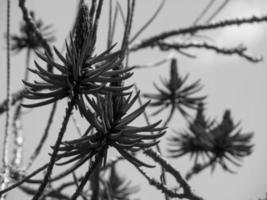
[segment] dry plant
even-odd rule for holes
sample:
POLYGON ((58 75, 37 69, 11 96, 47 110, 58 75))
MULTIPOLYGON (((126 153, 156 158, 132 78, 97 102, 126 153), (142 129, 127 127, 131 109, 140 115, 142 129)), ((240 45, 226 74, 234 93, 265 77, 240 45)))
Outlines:
POLYGON ((196 43, 193 38, 207 30, 214 30, 231 26, 267 22, 267 16, 243 18, 214 22, 210 22, 230 1, 225 1, 211 14, 204 24, 199 23, 215 1, 210 1, 195 21, 190 27, 166 31, 136 42, 137 38, 143 33, 156 18, 167 2, 163 0, 151 18, 133 35, 132 26, 135 16, 135 0, 127 0, 125 9, 120 1, 112 0, 108 1, 96 0, 78 2, 78 8, 75 24, 68 37, 63 51, 50 45, 55 39, 51 27, 41 20, 36 19, 36 14, 27 7, 26 0, 19 0, 18 4, 23 17, 19 34, 10 34, 10 0, 7 0, 6 54, 7 60, 7 89, 6 100, 0 104, 0 114, 6 113, 5 131, 2 135, 4 143, 1 147, 2 157, 0 191, 1 199, 6 199, 9 193, 18 188, 33 200, 50 199, 66 199, 119 200, 132 199, 132 194, 138 192, 138 188, 121 176, 117 169, 117 163, 124 160, 135 167, 152 186, 164 193, 166 200, 173 198, 199 200, 203 198, 193 192, 187 180, 208 168, 215 170, 216 165, 228 172, 233 172, 227 164, 241 165, 241 159, 252 154, 252 133, 243 133, 239 123, 234 122, 230 110, 226 110, 220 122, 205 115, 206 97, 199 94, 203 87, 199 79, 191 84, 188 80, 189 75, 182 75, 178 70, 177 59, 168 57, 151 65, 129 66, 128 60, 134 52, 147 48, 157 48, 163 52, 173 50, 186 56, 193 57, 185 50, 196 48, 216 52, 227 56, 236 55, 252 62, 260 62, 261 58, 249 55, 245 46, 221 48, 202 37, 196 43), (26 136, 22 128, 23 110, 37 109, 42 106, 49 106, 52 103, 52 108, 40 141, 27 162, 23 161, 27 165, 22 165, 24 144, 22 139, 26 136), (170 77, 161 78, 161 83, 155 85, 155 92, 145 93, 135 85, 130 85, 129 80, 135 75, 135 71, 143 67, 155 67, 164 63, 170 63, 170 77), (43 150, 51 156, 49 161, 33 171, 29 169, 40 154, 54 120, 57 103, 63 99, 67 101, 64 116, 54 144, 50 144, 52 148, 43 150), (27 50, 24 81, 21 90, 11 94, 10 87, 10 52, 18 53, 27 50), (106 49, 99 53, 96 48, 96 42, 103 39, 98 36, 99 23, 103 12, 103 3, 109 6, 106 49), (166 160, 166 156, 170 159, 178 159, 189 154, 194 160, 187 174, 183 175, 166 160), (172 127, 167 127, 173 118, 175 112, 180 113, 189 125, 186 129, 172 132, 172 127), (65 141, 64 136, 73 117, 79 136, 65 141), (124 25, 123 36, 120 41, 114 41, 117 25, 120 17, 124 25), (159 143, 163 135, 167 135, 169 146, 167 150, 168 155, 163 155, 162 147, 159 143), (153 115, 163 119, 151 123, 146 108, 157 108, 153 115), (158 178, 152 177, 146 172, 159 165, 161 170, 158 178), (168 186, 167 172, 177 181, 175 189, 168 186), (116 150, 118 154, 115 160, 107 156, 111 146, 116 150), (146 121, 138 126, 132 122, 143 115, 146 121), (83 176, 78 177, 76 173, 83 166, 88 167, 83 176), (9 154, 11 133, 14 137, 13 154, 9 154), (78 120, 86 120, 86 131, 79 127, 78 120), (30 54, 36 54, 39 59, 30 63, 30 54), (65 166, 57 175, 52 172, 58 166, 65 166), (150 162, 140 158, 140 153, 152 158, 150 162), (161 116, 162 110, 170 112, 167 117, 161 116), (33 81, 28 79, 29 73, 35 75, 33 81), (39 178, 35 177, 43 171, 45 176, 39 178), (176 42, 169 42, 174 38, 181 38, 176 42))

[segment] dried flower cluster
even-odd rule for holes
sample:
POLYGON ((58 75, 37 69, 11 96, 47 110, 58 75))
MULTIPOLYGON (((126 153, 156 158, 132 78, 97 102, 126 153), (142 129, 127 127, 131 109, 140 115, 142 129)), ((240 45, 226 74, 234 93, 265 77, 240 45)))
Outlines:
POLYGON ((232 118, 229 110, 226 110, 220 123, 215 122, 215 120, 210 121, 205 118, 203 104, 199 104, 197 112, 194 121, 189 121, 188 130, 186 131, 182 131, 176 132, 176 134, 168 138, 170 146, 169 151, 171 157, 176 158, 188 154, 194 157, 194 165, 199 167, 199 157, 201 156, 204 160, 208 159, 209 166, 213 168, 218 164, 226 171, 233 172, 229 168, 226 162, 228 161, 236 166, 240 166, 240 162, 242 158, 247 156, 251 154, 253 145, 251 143, 252 133, 242 133, 240 127, 239 129, 239 124, 235 124, 232 118))
POLYGON ((0 199, 4 200, 8 191, 18 188, 34 200, 56 199, 69 200, 83 199, 100 200, 130 200, 139 188, 130 186, 131 181, 125 181, 117 167, 118 162, 123 161, 132 164, 151 185, 163 193, 166 200, 173 198, 196 200, 202 200, 187 183, 188 179, 210 166, 213 171, 218 164, 225 171, 234 172, 229 164, 240 167, 242 159, 252 153, 252 133, 243 133, 239 123, 235 123, 229 110, 225 110, 221 122, 206 117, 204 105, 207 97, 200 94, 202 86, 199 80, 188 84, 189 75, 182 76, 178 69, 178 57, 165 58, 151 67, 170 61, 169 79, 161 79, 161 87, 154 83, 157 93, 141 93, 138 87, 134 92, 130 79, 138 68, 132 67, 132 62, 129 58, 133 52, 149 47, 158 47, 161 52, 173 50, 189 57, 193 55, 181 50, 195 48, 209 50, 225 55, 235 55, 253 62, 259 62, 259 59, 246 53, 247 47, 223 48, 200 37, 198 43, 194 43, 193 39, 198 32, 230 26, 263 22, 267 21, 267 16, 222 21, 214 23, 209 23, 229 1, 225 1, 209 18, 206 24, 199 24, 203 16, 207 14, 214 0, 210 2, 191 27, 168 31, 154 35, 136 44, 135 41, 157 16, 162 9, 166 1, 162 1, 153 15, 135 34, 131 33, 134 21, 136 0, 118 1, 109 1, 107 36, 107 46, 99 53, 96 47, 100 37, 99 25, 106 0, 79 1, 75 22, 62 50, 49 45, 56 39, 50 30, 51 26, 45 26, 42 20, 36 20, 34 13, 27 8, 25 0, 19 0, 18 5, 22 12, 23 22, 20 27, 20 34, 10 34, 10 0, 7 0, 7 100, 0 104, 0 114, 7 112, 0 177, 0 199), (44 133, 28 162, 27 167, 23 168, 23 127, 22 120, 24 108, 33 109, 53 104, 44 133), (64 118, 60 126, 55 143, 51 145, 49 161, 31 173, 27 171, 40 154, 54 120, 57 102, 63 99, 67 101, 64 118), (25 49, 27 50, 24 84, 24 88, 10 96, 10 51, 17 53, 25 49), (169 157, 175 159, 188 155, 193 159, 193 166, 183 178, 179 171, 165 160, 160 142, 165 134, 168 142, 167 152, 169 157), (175 115, 176 110, 189 125, 185 130, 169 134, 172 129, 170 122, 176 120, 175 115), (13 158, 9 159, 9 123, 12 119, 14 133, 13 158), (80 136, 71 135, 71 139, 63 139, 69 128, 71 116, 80 136), (151 170, 157 163, 161 168, 159 181, 144 170, 151 170), (157 110, 151 115, 156 117, 168 110, 168 116, 163 115, 152 123, 146 112, 149 107, 157 110), (115 35, 121 17, 124 28, 121 39, 115 35), (166 173, 170 174, 176 182, 175 190, 169 187, 166 173), (39 59, 31 63, 30 54, 33 50, 39 59), (110 159, 110 148, 116 149, 115 159, 110 159), (85 122, 87 129, 83 132, 83 128, 78 125, 79 120, 85 122), (64 167, 57 175, 52 174, 57 166, 64 167), (12 105, 16 105, 14 117, 10 118, 12 105), (151 158, 152 163, 141 157, 140 152, 151 158), (45 175, 38 179, 34 176, 45 170, 45 175), (33 79, 28 79, 28 71, 35 75, 33 79), (168 39, 183 36, 175 42, 168 39), (142 97, 149 100, 143 104, 142 97), (141 115, 146 119, 140 122, 141 115), (36 183, 39 187, 31 187, 36 183), (80 172, 84 172, 81 177, 80 172))
POLYGON ((159 88, 154 82, 154 85, 158 92, 158 94, 144 94, 144 97, 153 100, 150 105, 152 107, 160 107, 157 111, 152 114, 156 115, 164 110, 169 107, 171 108, 170 113, 165 123, 167 124, 171 119, 176 109, 185 117, 188 117, 189 115, 186 109, 191 109, 195 110, 198 104, 202 102, 207 97, 203 96, 195 96, 195 94, 199 92, 202 87, 199 80, 191 84, 187 84, 188 75, 182 77, 178 72, 177 65, 177 61, 172 58, 170 68, 170 80, 161 80, 164 87, 163 89, 159 88))

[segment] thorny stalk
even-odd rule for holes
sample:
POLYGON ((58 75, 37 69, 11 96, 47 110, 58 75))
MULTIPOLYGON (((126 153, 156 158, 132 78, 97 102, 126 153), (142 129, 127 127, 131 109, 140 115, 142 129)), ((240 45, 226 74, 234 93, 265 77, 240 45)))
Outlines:
POLYGON ((103 152, 99 154, 100 155, 96 157, 95 161, 93 161, 85 175, 81 181, 78 187, 72 197, 71 200, 76 200, 81 193, 85 185, 88 181, 91 175, 99 164, 100 162, 101 164, 102 159, 101 157, 104 152, 103 152))
POLYGON ((263 22, 267 22, 267 16, 260 17, 252 16, 254 17, 247 18, 230 20, 226 20, 208 24, 192 26, 187 28, 182 28, 177 30, 173 30, 161 33, 144 40, 139 44, 134 45, 131 49, 129 50, 134 51, 152 46, 156 43, 170 37, 188 34, 192 34, 197 32, 199 31, 212 30, 225 27, 234 26, 238 26, 246 24, 250 24, 263 22))
POLYGON ((179 183, 183 189, 184 193, 184 198, 192 199, 197 200, 203 199, 202 198, 195 195, 192 191, 190 187, 186 181, 183 178, 179 171, 178 171, 173 167, 165 160, 161 157, 159 153, 156 152, 151 149, 147 149, 143 151, 143 152, 150 157, 156 162, 160 164, 166 171, 173 175, 173 176, 176 180, 178 184, 179 183))
POLYGON ((141 168, 137 167, 136 167, 139 172, 146 178, 149 183, 150 184, 155 187, 163 193, 169 197, 174 198, 185 198, 184 194, 176 193, 176 192, 169 189, 164 185, 166 184, 161 183, 156 180, 152 178, 144 172, 141 168))
POLYGON ((178 51, 182 49, 196 48, 200 49, 204 49, 213 51, 219 54, 230 55, 237 55, 242 58, 244 58, 251 62, 258 62, 262 61, 262 57, 260 56, 252 56, 246 53, 247 48, 241 45, 237 47, 233 48, 222 48, 205 42, 191 43, 186 42, 182 43, 172 43, 162 42, 158 42, 158 43, 154 45, 157 46, 163 51, 167 51, 173 49, 178 51))
POLYGON ((59 133, 55 144, 53 148, 53 152, 50 160, 48 168, 47 166, 47 171, 43 180, 38 190, 38 191, 33 198, 33 200, 37 200, 40 198, 48 183, 54 166, 56 161, 56 157, 58 152, 58 149, 62 140, 67 127, 70 116, 74 106, 75 100, 73 97, 68 104, 68 107, 67 107, 65 116, 59 133))
MULTIPOLYGON (((11 72, 10 53, 10 4, 11 4, 10 0, 7 0, 7 26, 6 24, 7 36, 6 43, 7 47, 6 51, 7 67, 6 77, 7 77, 6 87, 7 105, 6 119, 5 126, 5 130, 3 142, 2 155, 2 167, 0 181, 0 189, 2 190, 6 188, 9 182, 9 165, 8 167, 9 158, 8 151, 9 145, 8 145, 10 133, 10 118, 11 112, 10 107, 11 109, 11 103, 12 99, 10 91, 11 72)), ((0 195, 0 199, 3 200, 5 199, 5 195, 0 195)))
MULTIPOLYGON (((166 184, 167 180, 166 179, 165 168, 164 170, 163 166, 161 166, 161 180, 162 184, 166 184)), ((148 125, 150 125, 151 124, 149 120, 149 118, 146 111, 144 111, 144 117, 147 124, 148 125)), ((156 147, 157 152, 161 155, 162 155, 162 152, 160 148, 159 144, 157 144, 156 147)), ((141 97, 139 95, 138 99, 138 103, 139 101, 140 106, 143 105, 141 97)), ((135 89, 137 93, 138 90, 137 85, 135 83, 135 89)), ((168 199, 167 195, 165 195, 165 199, 168 199)), ((152 131, 151 134, 154 134, 152 131)), ((162 126, 165 127, 166 123, 165 125, 162 126)))

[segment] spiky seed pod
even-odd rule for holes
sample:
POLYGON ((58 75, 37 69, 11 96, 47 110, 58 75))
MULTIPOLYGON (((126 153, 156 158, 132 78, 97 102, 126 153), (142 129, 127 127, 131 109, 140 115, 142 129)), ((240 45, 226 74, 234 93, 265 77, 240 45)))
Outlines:
POLYGON ((164 87, 163 90, 155 84, 154 85, 159 94, 143 94, 144 97, 152 100, 151 107, 160 107, 157 111, 152 114, 156 115, 164 110, 169 107, 171 108, 169 115, 166 121, 166 125, 170 121, 176 109, 185 117, 188 117, 189 115, 186 109, 197 109, 197 105, 202 102, 206 98, 205 96, 195 97, 195 94, 199 92, 202 88, 199 80, 191 84, 185 85, 188 78, 188 74, 184 77, 180 76, 177 70, 177 63, 175 59, 171 60, 170 73, 170 80, 161 80, 164 87))
MULTIPOLYGON (((73 157, 70 159, 60 164, 66 164, 78 160, 77 164, 91 158, 100 152, 105 151, 105 156, 109 147, 114 147, 125 159, 137 166, 154 167, 134 157, 131 153, 142 149, 154 146, 159 143, 158 139, 165 133, 161 131, 165 128, 157 128, 160 122, 160 121, 147 126, 139 127, 129 125, 133 121, 144 112, 148 102, 129 114, 128 112, 136 101, 139 94, 138 92, 132 99, 131 96, 121 98, 121 102, 117 102, 120 107, 120 112, 114 114, 112 95, 108 95, 103 97, 98 96, 96 101, 90 98, 86 99, 91 106, 95 113, 88 109, 85 104, 80 104, 80 109, 88 121, 95 129, 94 133, 90 135, 86 135, 78 139, 67 141, 63 143, 59 149, 62 152, 57 156, 60 158, 73 157), (145 132, 153 132, 156 131, 159 133, 153 135, 145 132)), ((106 157, 103 158, 105 163, 106 157)))
POLYGON ((213 166, 214 168, 217 163, 226 171, 233 172, 227 165, 227 160, 231 163, 236 166, 241 166, 240 162, 242 158, 251 154, 253 145, 252 146, 251 141, 253 134, 251 133, 241 133, 241 129, 237 127, 239 127, 239 123, 234 123, 229 110, 226 110, 223 116, 221 123, 216 127, 211 130, 209 134, 209 138, 211 139, 213 146, 211 150, 213 156, 217 159, 213 166))
POLYGON ((195 164, 197 163, 200 156, 209 157, 209 152, 212 147, 212 144, 210 139, 208 135, 209 132, 213 126, 214 122, 209 120, 205 117, 203 104, 201 102, 198 106, 197 112, 194 119, 192 121, 188 121, 188 131, 182 132, 176 132, 176 134, 171 136, 167 138, 169 142, 169 146, 168 150, 170 157, 176 158, 187 154, 194 158, 195 162, 195 164))
POLYGON ((91 44, 90 40, 87 40, 84 44, 81 52, 77 51, 71 36, 70 46, 66 43, 67 52, 65 57, 54 47, 55 52, 62 63, 55 62, 48 53, 43 54, 37 53, 38 57, 55 68, 61 73, 58 74, 52 73, 43 68, 36 62, 35 63, 37 69, 28 69, 33 73, 39 76, 42 80, 42 82, 35 81, 34 83, 23 81, 29 90, 25 95, 26 98, 34 100, 39 100, 39 102, 30 104, 24 104, 25 107, 35 107, 49 104, 65 97, 73 97, 77 99, 79 95, 88 94, 93 94, 93 95, 110 92, 117 93, 117 95, 123 94, 123 92, 132 86, 116 87, 110 85, 111 82, 120 81, 128 78, 133 74, 128 72, 133 68, 118 70, 111 70, 122 63, 121 55, 121 51, 111 53, 111 51, 114 46, 108 49, 99 55, 92 56, 86 55, 87 50, 89 49, 91 44), (114 73, 117 77, 114 78, 114 73))
MULTIPOLYGON (((18 53, 22 50, 24 49, 33 50, 37 50, 43 46, 40 43, 40 42, 35 34, 24 21, 20 25, 20 35, 12 34, 11 35, 11 49, 14 53, 18 53)), ((37 28, 46 40, 47 42, 51 42, 55 41, 55 37, 52 34, 51 29, 51 25, 46 25, 46 27, 41 19, 37 20, 35 18, 34 12, 30 12, 32 18, 35 22, 37 28)))

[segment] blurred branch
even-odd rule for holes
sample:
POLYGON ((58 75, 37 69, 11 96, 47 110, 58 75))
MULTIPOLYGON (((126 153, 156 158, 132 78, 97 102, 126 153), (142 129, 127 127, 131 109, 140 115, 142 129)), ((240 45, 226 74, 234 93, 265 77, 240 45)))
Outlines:
POLYGON ((74 98, 72 98, 68 104, 68 105, 65 112, 65 116, 62 123, 61 128, 58 134, 56 142, 53 148, 53 152, 51 156, 47 171, 43 180, 38 190, 38 191, 33 198, 33 200, 38 200, 41 196, 46 187, 49 182, 50 177, 56 161, 58 159, 56 158, 59 148, 60 144, 62 140, 68 124, 75 102, 74 98))
MULTIPOLYGON (((53 56, 50 45, 49 45, 47 40, 46 40, 38 29, 28 10, 26 6, 25 5, 26 0, 19 0, 19 6, 21 9, 23 16, 23 18, 28 27, 34 32, 36 36, 40 43, 46 51, 52 58, 53 56)), ((48 65, 48 69, 51 73, 52 69, 52 66, 50 65, 48 65)))
MULTIPOLYGON (((15 105, 17 101, 21 100, 22 99, 24 94, 27 90, 24 88, 22 89, 21 89, 18 91, 12 94, 12 98, 11 105, 15 105)), ((8 103, 7 99, 3 101, 0 104, 0 115, 7 111, 8 110, 7 101, 8 103)))
POLYGON ((143 152, 150 157, 156 162, 160 164, 166 171, 173 175, 173 176, 179 184, 180 184, 184 191, 183 196, 184 194, 183 198, 187 198, 193 200, 201 200, 202 198, 195 195, 192 191, 190 187, 186 181, 184 180, 179 171, 178 171, 173 167, 164 159, 160 156, 160 154, 156 152, 151 149, 147 149, 143 151, 143 152))
POLYGON ((149 184, 150 184, 155 187, 159 190, 163 192, 166 196, 167 195, 172 198, 178 197, 179 198, 185 198, 183 194, 176 193, 176 192, 169 189, 163 184, 154 179, 150 177, 140 168, 136 167, 141 174, 148 180, 149 184))
POLYGON ((50 128, 51 128, 52 123, 55 113, 57 107, 57 103, 55 102, 53 105, 53 106, 48 119, 47 124, 44 131, 43 135, 38 145, 31 156, 30 156, 28 164, 26 168, 27 169, 29 169, 32 165, 33 163, 40 153, 41 150, 48 136, 50 128))
POLYGON ((203 164, 195 164, 190 171, 186 174, 185 178, 187 179, 185 180, 190 180, 193 176, 198 174, 210 166, 214 164, 215 161, 216 163, 216 157, 212 158, 214 159, 211 159, 207 162, 203 164))
POLYGON ((234 26, 238 26, 246 24, 251 24, 256 23, 267 22, 267 16, 259 17, 254 16, 252 17, 240 19, 226 20, 208 24, 192 26, 187 28, 177 29, 179 30, 173 30, 161 33, 144 40, 139 44, 134 45, 130 50, 133 51, 137 51, 137 50, 153 46, 158 42, 168 38, 170 37, 182 35, 187 34, 191 34, 195 33, 199 31, 212 30, 225 27, 234 26))
MULTIPOLYGON (((30 174, 26 176, 24 176, 19 180, 12 185, 11 185, 4 189, 0 191, 0 196, 9 191, 13 189, 14 189, 28 180, 42 171, 48 167, 49 163, 47 163, 45 164, 36 170, 34 171, 30 174)), ((11 175, 12 177, 12 173, 11 171, 11 175)))
POLYGON ((193 25, 197 25, 198 23, 209 10, 212 6, 215 1, 216 0, 210 0, 208 3, 196 19, 194 20, 193 25))
MULTIPOLYGON (((7 19, 6 24, 7 36, 6 43, 7 47, 6 52, 6 81, 6 96, 7 100, 6 104, 7 108, 6 119, 5 124, 5 128, 3 140, 2 153, 2 166, 0 180, 0 188, 1 190, 5 189, 8 185, 9 181, 9 156, 8 152, 9 148, 9 140, 11 132, 10 129, 11 111, 10 109, 12 101, 12 97, 10 92, 11 90, 11 69, 10 48, 10 14, 11 8, 10 10, 11 5, 11 1, 7 0, 6 11, 7 9, 7 19)), ((5 195, 0 195, 0 199, 3 200, 5 199, 5 195)))
POLYGON ((249 61, 256 63, 261 61, 264 59, 260 56, 252 56, 246 53, 247 48, 242 45, 232 48, 225 48, 219 47, 215 45, 209 44, 205 42, 191 43, 171 43, 163 42, 159 42, 154 45, 157 46, 163 51, 168 51, 173 49, 178 51, 182 49, 196 48, 199 49, 211 50, 219 54, 228 55, 237 55, 248 60, 249 61))
POLYGON ((147 22, 138 30, 130 40, 129 43, 130 44, 136 40, 141 33, 142 35, 142 31, 143 33, 155 19, 159 14, 162 9, 163 8, 166 1, 167 0, 162 0, 162 1, 159 6, 155 12, 147 22))
MULTIPOLYGON (((49 189, 44 196, 44 197, 44 198, 41 198, 42 200, 46 199, 45 197, 46 197, 57 198, 55 199, 66 200, 70 200, 70 197, 66 195, 55 189, 49 189)), ((37 191, 36 189, 25 186, 20 186, 19 188, 25 193, 30 195, 34 195, 37 191)))

